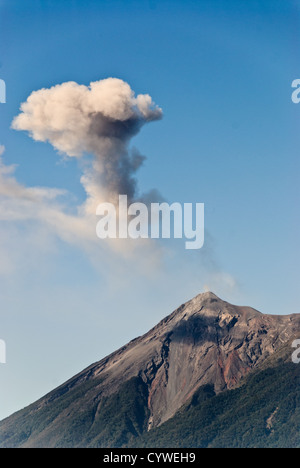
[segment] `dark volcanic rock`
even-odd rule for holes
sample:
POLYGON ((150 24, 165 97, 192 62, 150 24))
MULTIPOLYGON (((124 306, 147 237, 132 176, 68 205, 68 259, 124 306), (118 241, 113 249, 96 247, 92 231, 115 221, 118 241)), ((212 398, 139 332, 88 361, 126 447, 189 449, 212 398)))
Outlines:
POLYGON ((70 380, 26 409, 14 415, 0 423, 0 435, 3 439, 2 445, 14 445, 8 435, 15 432, 20 420, 26 418, 28 429, 21 446, 55 446, 61 426, 70 427, 83 406, 90 408, 91 425, 95 424, 103 402, 121 389, 125 382, 137 377, 143 383, 147 397, 147 424, 148 430, 161 424, 173 416, 193 395, 203 385, 212 384, 216 393, 235 387, 239 383, 240 379, 264 361, 300 332, 300 314, 282 316, 274 315, 265 315, 251 308, 235 306, 223 301, 213 294, 208 292, 197 296, 176 310, 145 335, 136 339, 104 359, 92 365, 70 380), (45 408, 59 408, 61 400, 65 401, 71 391, 78 396, 68 400, 60 411, 56 411, 52 419, 36 432, 30 424, 31 419, 45 408))

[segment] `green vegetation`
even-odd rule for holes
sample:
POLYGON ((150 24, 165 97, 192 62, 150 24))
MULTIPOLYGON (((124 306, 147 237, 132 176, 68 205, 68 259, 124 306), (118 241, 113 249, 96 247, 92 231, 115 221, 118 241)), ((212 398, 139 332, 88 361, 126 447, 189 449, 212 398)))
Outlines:
POLYGON ((146 431, 146 426, 149 416, 149 412, 147 408, 147 387, 140 378, 133 378, 124 384, 118 393, 111 396, 103 401, 99 409, 99 413, 95 419, 93 424, 87 433, 85 445, 92 447, 120 447, 128 446, 133 443, 134 439, 146 431))
POLYGON ((135 441, 135 447, 168 447, 172 448, 209 447, 300 447, 300 366, 292 363, 281 363, 276 367, 267 369, 251 375, 241 387, 215 395, 212 386, 202 387, 193 397, 190 403, 181 409, 172 419, 135 441))
POLYGON ((0 423, 0 447, 17 447, 21 445, 39 447, 47 446, 54 447, 75 447, 79 446, 104 447, 125 446, 146 430, 145 425, 148 419, 147 398, 147 388, 141 379, 136 377, 124 383, 119 392, 109 397, 102 397, 100 393, 95 399, 95 389, 102 381, 93 379, 81 383, 73 388, 63 390, 61 395, 59 391, 49 395, 48 403, 37 410, 38 404, 33 404, 9 418, 10 423, 7 427, 5 420, 0 423))
POLYGON ((147 433, 147 423, 150 415, 147 407, 148 391, 147 386, 139 376, 125 382, 118 392, 108 397, 101 393, 101 380, 93 379, 64 386, 49 394, 46 399, 41 400, 0 423, 0 447, 32 446, 37 447, 158 447, 176 448, 215 447, 300 447, 300 365, 294 364, 284 357, 278 355, 263 364, 262 368, 248 375, 239 387, 216 395, 212 386, 201 387, 187 404, 171 419, 159 427, 147 433))

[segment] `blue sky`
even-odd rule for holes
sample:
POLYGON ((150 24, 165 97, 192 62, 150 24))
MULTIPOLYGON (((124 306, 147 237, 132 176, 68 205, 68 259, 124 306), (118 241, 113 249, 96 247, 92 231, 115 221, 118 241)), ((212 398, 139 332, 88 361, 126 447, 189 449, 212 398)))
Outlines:
POLYGON ((144 332, 176 307, 207 287, 229 302, 249 305, 266 313, 285 314, 298 312, 299 256, 299 134, 300 106, 291 102, 291 82, 300 76, 299 53, 299 6, 293 1, 123 1, 11 1, 0 1, 0 78, 5 80, 7 88, 7 104, 1 104, 0 145, 4 145, 3 161, 6 166, 16 165, 15 178, 24 187, 44 187, 67 190, 70 210, 85 200, 85 193, 80 182, 82 167, 76 160, 63 158, 49 143, 35 142, 25 133, 11 129, 11 122, 32 91, 71 81, 88 86, 90 82, 113 76, 126 81, 137 94, 148 93, 163 110, 163 119, 145 126, 132 142, 147 159, 137 175, 141 191, 157 188, 169 202, 205 202, 207 238, 202 252, 186 252, 180 243, 174 242, 156 270, 145 263, 136 269, 137 259, 126 259, 106 253, 101 261, 93 261, 93 253, 58 238, 38 223, 1 221, 0 236, 2 262, 0 288, 1 299, 0 336, 7 344, 7 364, 0 367, 1 397, 0 418, 31 402, 78 371, 144 332))

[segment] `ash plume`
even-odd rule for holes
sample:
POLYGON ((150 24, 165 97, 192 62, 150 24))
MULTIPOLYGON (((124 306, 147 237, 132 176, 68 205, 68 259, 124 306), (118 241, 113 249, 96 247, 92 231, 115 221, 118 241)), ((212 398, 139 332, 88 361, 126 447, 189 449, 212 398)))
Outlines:
POLYGON ((93 155, 92 161, 86 161, 81 181, 87 193, 85 208, 87 213, 95 213, 95 206, 102 201, 116 201, 119 194, 126 194, 131 201, 137 197, 137 188, 136 173, 145 159, 137 150, 130 150, 129 145, 131 138, 137 134, 145 123, 162 119, 162 110, 156 106, 148 94, 140 94, 136 96, 128 84, 120 79, 109 78, 92 83, 88 86, 80 85, 75 82, 68 82, 33 92, 21 106, 21 113, 15 117, 12 123, 12 128, 29 132, 30 136, 37 141, 48 142, 61 153, 70 157, 81 158, 86 155, 93 155))

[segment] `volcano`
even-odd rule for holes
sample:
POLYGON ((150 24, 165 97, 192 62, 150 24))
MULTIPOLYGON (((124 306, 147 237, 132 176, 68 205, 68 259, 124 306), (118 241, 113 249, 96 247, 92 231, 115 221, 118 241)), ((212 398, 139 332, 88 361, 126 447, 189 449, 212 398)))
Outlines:
MULTIPOLYGON (((279 433, 282 441, 283 416, 290 421, 290 429, 285 425, 286 441, 291 440, 290 430, 297 431, 299 412, 299 365, 293 364, 290 359, 292 352, 291 342, 300 336, 300 314, 286 315, 267 315, 249 307, 231 305, 210 292, 206 292, 183 304, 142 337, 137 338, 105 358, 93 364, 33 404, 0 422, 0 447, 119 447, 147 445, 148 439, 158 446, 161 441, 153 436, 163 430, 166 437, 183 424, 181 418, 187 422, 198 407, 197 426, 190 419, 189 440, 178 436, 178 444, 175 436, 166 443, 177 446, 185 444, 205 446, 213 445, 220 432, 205 439, 197 437, 204 428, 215 426, 219 417, 224 419, 232 404, 235 411, 241 397, 250 414, 244 416, 248 424, 253 424, 251 438, 243 445, 257 445, 253 431, 261 425, 264 436, 276 446, 276 422, 280 423, 279 433), (276 371, 281 368, 279 380, 285 375, 284 385, 292 385, 280 390, 281 394, 266 397, 265 405, 259 403, 260 392, 263 396, 268 385, 273 388, 276 371), (255 404, 261 407, 259 424, 250 422, 255 404), (284 403, 289 396, 293 398, 293 404, 287 416, 284 403), (214 401, 210 416, 201 416, 202 412, 214 401), (256 402, 247 406, 247 398, 256 402), (226 409, 219 401, 226 399, 226 409), (254 387, 256 394, 252 394, 254 387)), ((218 443, 229 446, 232 442, 218 443)), ((228 431, 228 424, 223 432, 228 431)))

